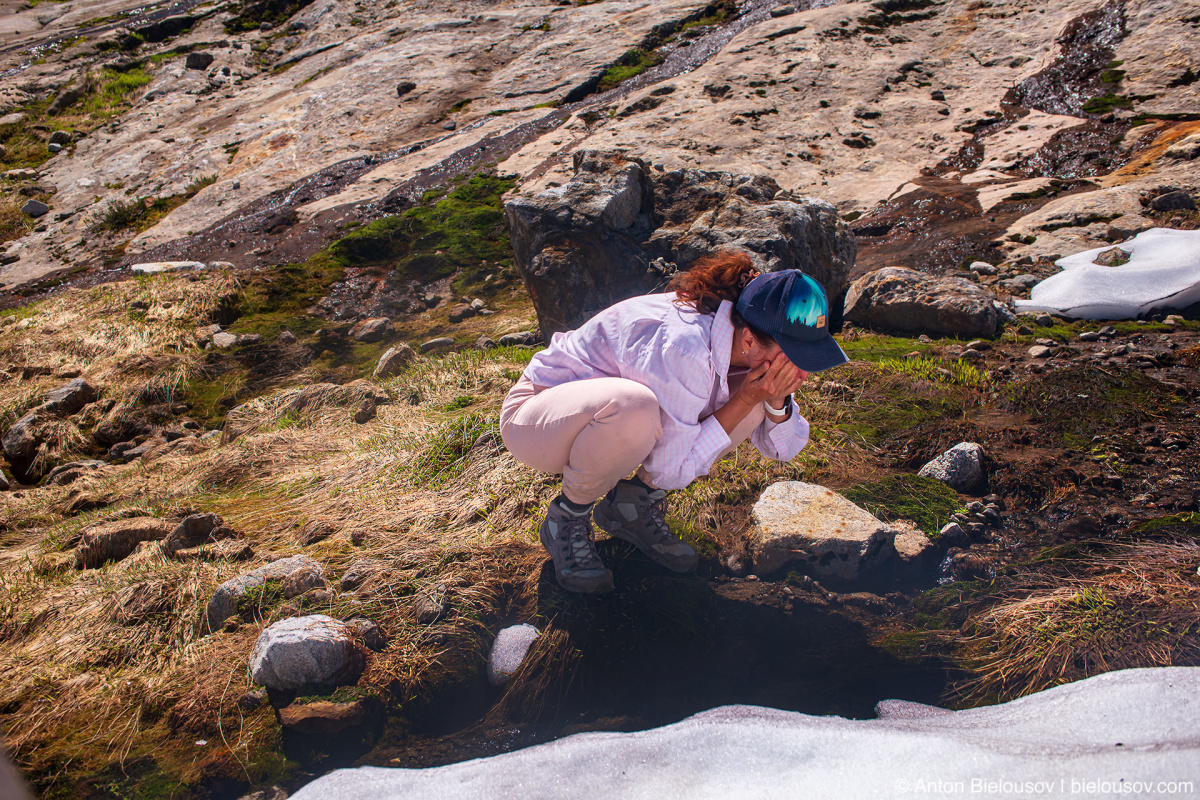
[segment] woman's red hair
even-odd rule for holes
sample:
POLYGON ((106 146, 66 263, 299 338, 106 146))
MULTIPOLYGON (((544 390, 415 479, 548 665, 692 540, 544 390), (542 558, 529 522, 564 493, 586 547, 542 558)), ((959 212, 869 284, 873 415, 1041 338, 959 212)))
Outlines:
POLYGON ((688 271, 673 278, 667 288, 676 293, 678 299, 693 306, 699 313, 710 314, 716 311, 722 300, 736 301, 742 289, 748 282, 750 274, 756 272, 748 255, 742 251, 725 250, 699 258, 688 271))

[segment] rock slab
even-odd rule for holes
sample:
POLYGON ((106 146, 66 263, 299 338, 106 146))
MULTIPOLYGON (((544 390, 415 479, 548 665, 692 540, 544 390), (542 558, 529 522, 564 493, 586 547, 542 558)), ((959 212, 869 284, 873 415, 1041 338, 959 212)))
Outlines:
POLYGON ((776 482, 766 489, 752 509, 752 524, 749 534, 750 551, 756 574, 769 574, 794 561, 817 577, 853 581, 889 559, 894 553, 895 530, 840 495, 822 486, 796 481, 776 482))
POLYGON ((855 720, 747 706, 723 706, 665 727, 631 733, 584 733, 511 753, 428 769, 366 768, 336 770, 297 790, 291 800, 347 800, 364 797, 445 800, 484 797, 560 798, 596 795, 596 775, 607 775, 604 796, 638 798, 820 797, 832 800, 883 797, 994 795, 1000 797, 1071 796, 1072 781, 1096 781, 1095 791, 1079 790, 1077 796, 1132 796, 1134 781, 1147 797, 1157 781, 1195 782, 1200 743, 1200 668, 1172 667, 1111 672, 997 705, 945 713, 927 706, 873 720, 855 720), (970 792, 974 780, 999 786, 994 792, 970 792))
POLYGON ((282 620, 268 627, 258 639, 250 658, 251 675, 255 683, 275 690, 292 691, 311 686, 323 686, 354 682, 361 672, 361 659, 353 642, 352 634, 345 624, 324 614, 282 620))

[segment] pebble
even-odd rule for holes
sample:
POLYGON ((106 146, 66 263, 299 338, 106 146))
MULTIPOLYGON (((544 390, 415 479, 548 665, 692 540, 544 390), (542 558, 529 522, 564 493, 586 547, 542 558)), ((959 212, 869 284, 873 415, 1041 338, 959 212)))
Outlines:
POLYGON ((1052 352, 1050 348, 1042 345, 1036 345, 1028 349, 1029 358, 1049 358, 1052 352))
POLYGON ((1099 340, 1100 336, 1099 332, 1093 331, 1086 331, 1078 335, 1079 340, 1086 342, 1094 342, 1099 340))
POLYGON ((1045 327, 1050 327, 1054 325, 1054 320, 1052 316, 1048 314, 1040 314, 1035 317, 1035 322, 1038 326, 1045 327))
POLYGON ((419 352, 424 353, 437 349, 453 346, 454 342, 453 338, 447 337, 440 337, 429 340, 420 345, 419 352))

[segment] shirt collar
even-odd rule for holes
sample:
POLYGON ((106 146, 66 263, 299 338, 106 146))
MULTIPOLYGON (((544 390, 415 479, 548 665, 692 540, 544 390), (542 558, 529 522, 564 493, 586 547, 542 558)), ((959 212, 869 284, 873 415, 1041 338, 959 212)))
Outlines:
POLYGON ((715 314, 712 325, 710 337, 714 367, 719 379, 721 396, 727 398, 729 394, 728 375, 733 342, 734 326, 731 317, 733 305, 729 300, 722 300, 715 314))

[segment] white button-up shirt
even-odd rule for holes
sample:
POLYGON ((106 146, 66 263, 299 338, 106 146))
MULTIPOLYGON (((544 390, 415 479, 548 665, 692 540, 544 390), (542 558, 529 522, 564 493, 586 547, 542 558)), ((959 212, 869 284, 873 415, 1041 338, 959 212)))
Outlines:
MULTIPOLYGON (((603 377, 620 377, 636 381, 653 390, 659 402, 663 434, 643 464, 656 486, 665 489, 680 489, 709 472, 714 463, 733 443, 713 413, 730 400, 729 375, 734 328, 731 319, 732 303, 724 300, 714 314, 700 314, 689 304, 676 303, 673 292, 630 298, 599 313, 575 331, 555 334, 548 348, 533 357, 524 375, 541 389, 572 381, 603 377)), ((778 424, 767 419, 751 433, 751 442, 764 456, 781 461, 793 459, 808 442, 809 425, 793 406, 790 418, 778 424)))

